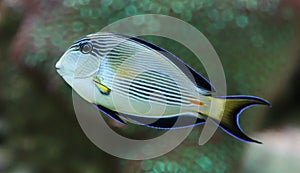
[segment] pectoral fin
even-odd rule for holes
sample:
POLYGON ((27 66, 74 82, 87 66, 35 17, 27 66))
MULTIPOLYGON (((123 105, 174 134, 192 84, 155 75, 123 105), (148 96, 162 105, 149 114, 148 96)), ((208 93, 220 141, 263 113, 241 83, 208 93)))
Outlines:
POLYGON ((95 84, 101 93, 105 95, 109 95, 109 94, 111 90, 107 87, 101 83, 100 79, 98 77, 94 76, 93 79, 93 80, 95 83, 95 84))

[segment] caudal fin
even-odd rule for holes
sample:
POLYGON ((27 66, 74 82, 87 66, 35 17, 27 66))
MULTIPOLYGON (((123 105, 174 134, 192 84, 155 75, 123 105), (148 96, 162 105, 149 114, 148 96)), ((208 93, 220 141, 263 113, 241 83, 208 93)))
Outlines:
POLYGON ((222 129, 231 135, 239 139, 240 140, 248 142, 253 142, 261 144, 262 143, 249 137, 244 133, 240 127, 239 122, 239 116, 241 112, 251 106, 256 105, 267 105, 271 106, 269 102, 263 99, 257 97, 249 96, 228 96, 226 97, 219 97, 219 99, 226 99, 225 109, 223 113, 222 119, 219 124, 222 129))

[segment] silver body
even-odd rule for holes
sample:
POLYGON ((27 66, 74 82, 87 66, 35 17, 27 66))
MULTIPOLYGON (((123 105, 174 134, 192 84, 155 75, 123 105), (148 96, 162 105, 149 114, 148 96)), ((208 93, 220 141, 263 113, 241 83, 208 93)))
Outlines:
MULTIPOLYGON (((97 104, 116 111, 137 116, 150 117, 168 117, 177 116, 181 114, 187 114, 199 117, 198 113, 208 114, 210 110, 211 97, 205 95, 208 91, 201 89, 188 77, 189 71, 184 71, 171 61, 161 52, 141 44, 135 41, 122 36, 111 33, 95 33, 87 36, 72 45, 60 59, 56 65, 57 71, 72 88, 82 97, 90 103, 97 104), (108 94, 102 94, 93 79, 96 76, 103 85, 112 91, 108 94), (77 49, 82 42, 92 45, 92 50, 88 53, 83 53, 77 49), (203 102, 202 106, 190 101, 195 100, 203 102)), ((216 115, 219 113, 215 112, 210 115, 216 115)), ((218 112, 218 109, 213 110, 218 112)))

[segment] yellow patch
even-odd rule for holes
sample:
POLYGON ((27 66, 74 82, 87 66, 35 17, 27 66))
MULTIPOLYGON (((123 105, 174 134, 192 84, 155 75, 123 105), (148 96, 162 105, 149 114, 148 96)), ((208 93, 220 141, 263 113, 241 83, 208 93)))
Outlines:
POLYGON ((105 86, 101 84, 97 83, 96 84, 100 89, 101 90, 105 92, 108 92, 109 90, 110 89, 105 86))
POLYGON ((122 67, 117 71, 117 75, 124 78, 134 78, 135 77, 134 74, 129 67, 122 67))
POLYGON ((107 95, 110 93, 110 89, 101 83, 100 79, 98 77, 94 76, 93 75, 93 80, 95 83, 95 84, 101 93, 107 95))

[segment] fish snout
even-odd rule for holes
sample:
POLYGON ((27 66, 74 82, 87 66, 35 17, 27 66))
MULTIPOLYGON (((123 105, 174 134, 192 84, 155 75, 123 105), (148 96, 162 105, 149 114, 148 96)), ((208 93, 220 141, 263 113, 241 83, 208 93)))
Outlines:
POLYGON ((58 70, 62 69, 62 64, 60 60, 56 63, 55 67, 57 71, 58 70))

